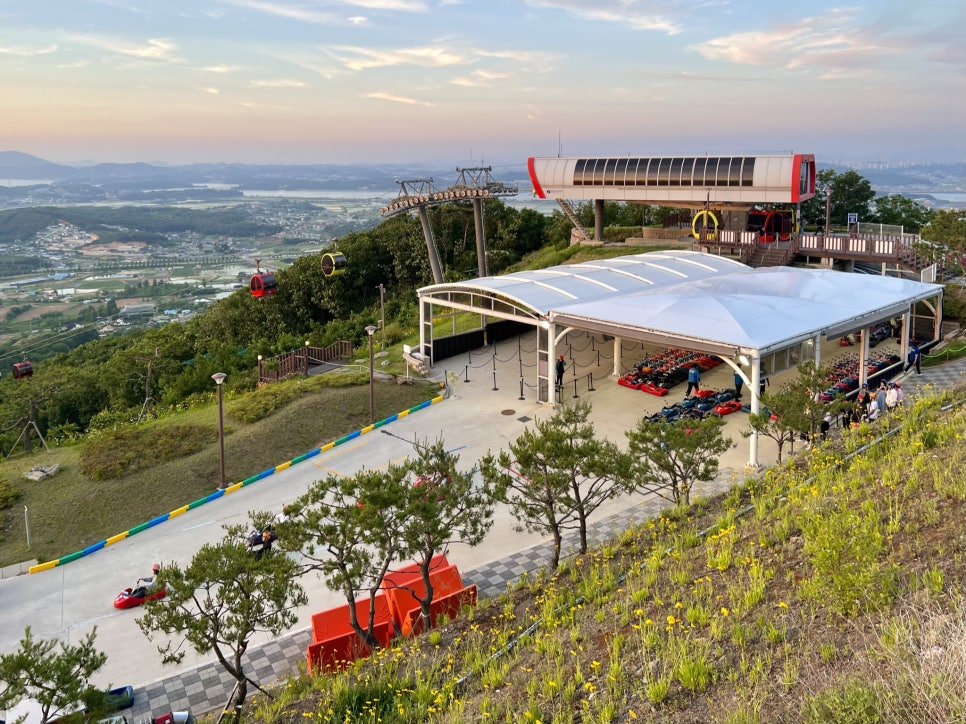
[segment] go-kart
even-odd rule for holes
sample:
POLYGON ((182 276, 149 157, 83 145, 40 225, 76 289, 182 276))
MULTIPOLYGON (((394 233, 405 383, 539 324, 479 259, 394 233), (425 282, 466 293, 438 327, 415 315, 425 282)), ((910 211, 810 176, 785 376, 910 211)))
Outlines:
POLYGON ((650 394, 657 396, 663 396, 667 395, 669 391, 667 387, 660 386, 650 381, 646 381, 640 385, 639 389, 650 394))
POLYGON ((721 416, 727 415, 742 409, 742 405, 739 401, 732 399, 717 404, 714 409, 715 413, 721 416))
POLYGON ((154 589, 136 585, 125 589, 118 594, 114 601, 114 607, 120 609, 127 609, 140 606, 147 600, 157 600, 166 597, 166 589, 162 587, 154 589))

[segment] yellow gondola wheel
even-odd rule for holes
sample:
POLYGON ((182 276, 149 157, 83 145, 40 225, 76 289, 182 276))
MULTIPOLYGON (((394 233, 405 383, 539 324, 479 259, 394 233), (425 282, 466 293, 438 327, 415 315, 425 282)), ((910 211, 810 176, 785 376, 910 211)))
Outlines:
POLYGON ((692 223, 692 236, 697 239, 701 239, 701 233, 707 225, 707 240, 716 240, 719 222, 713 211, 700 210, 694 217, 692 223))

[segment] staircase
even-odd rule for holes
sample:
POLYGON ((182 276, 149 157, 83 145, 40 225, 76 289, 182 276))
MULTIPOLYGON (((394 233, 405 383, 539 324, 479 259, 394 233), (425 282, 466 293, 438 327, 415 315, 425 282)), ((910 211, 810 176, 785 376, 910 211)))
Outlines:
POLYGON ((779 266, 787 266, 795 257, 797 252, 794 242, 790 241, 757 245, 747 259, 741 260, 753 268, 779 266))
POLYGON ((575 237, 577 243, 584 241, 590 241, 590 237, 585 230, 571 207, 566 200, 557 198, 557 201, 563 212, 574 226, 572 237, 572 242, 575 237))

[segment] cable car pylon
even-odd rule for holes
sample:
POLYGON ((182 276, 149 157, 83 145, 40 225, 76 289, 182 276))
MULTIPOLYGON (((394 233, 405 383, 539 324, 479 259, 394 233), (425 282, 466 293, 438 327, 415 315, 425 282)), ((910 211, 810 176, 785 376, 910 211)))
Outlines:
POLYGON ((456 168, 459 178, 457 183, 441 191, 433 191, 433 179, 419 179, 399 180, 400 192, 396 199, 380 211, 383 216, 388 217, 415 210, 420 219, 426 241, 429 259, 435 284, 443 283, 440 260, 426 210, 427 206, 466 200, 472 201, 474 215, 479 276, 483 277, 488 275, 482 201, 487 198, 496 198, 516 195, 519 187, 492 180, 490 173, 492 167, 456 168))

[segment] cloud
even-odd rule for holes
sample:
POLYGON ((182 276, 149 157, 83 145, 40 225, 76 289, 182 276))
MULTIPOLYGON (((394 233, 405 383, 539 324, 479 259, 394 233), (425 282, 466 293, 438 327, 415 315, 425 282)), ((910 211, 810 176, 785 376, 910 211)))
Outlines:
POLYGON ((151 38, 144 44, 136 44, 120 40, 97 36, 78 36, 71 37, 76 42, 103 49, 120 56, 145 60, 176 60, 174 53, 178 48, 177 44, 167 39, 151 38))
POLYGON ((203 71, 218 74, 226 74, 240 71, 244 69, 243 66, 219 64, 221 65, 207 66, 202 68, 203 71))
POLYGON ((647 30, 660 31, 674 36, 683 30, 683 24, 652 10, 655 6, 659 7, 662 3, 651 0, 587 0, 526 0, 531 6, 562 10, 578 17, 593 21, 614 23, 637 30, 647 30))
POLYGON ((324 24, 335 23, 340 20, 340 16, 330 12, 321 12, 302 3, 271 2, 259 0, 221 0, 227 4, 290 19, 317 24, 324 24))
POLYGON ((466 57, 443 47, 422 47, 398 49, 373 49, 355 46, 343 46, 330 50, 335 59, 349 69, 357 71, 405 65, 436 68, 465 64, 468 61, 466 57))
POLYGON ((50 45, 42 47, 37 47, 33 48, 20 46, 0 46, 0 56, 33 57, 55 53, 58 49, 58 45, 50 45))
POLYGON ((454 78, 451 82, 452 84, 467 87, 487 87, 491 86, 497 81, 505 80, 511 77, 511 73, 502 73, 489 71, 481 69, 476 69, 469 76, 465 76, 454 78))
POLYGON ((410 105, 415 105, 429 107, 434 107, 432 103, 387 93, 377 92, 363 94, 362 97, 388 101, 410 105))
POLYGON ((216 95, 220 94, 220 90, 216 88, 212 87, 205 87, 200 89, 200 91, 207 94, 216 95))
POLYGON ((272 80, 266 80, 252 81, 251 84, 254 87, 285 88, 302 88, 306 86, 305 82, 293 79, 276 79, 272 80))
POLYGON ((427 12, 428 8, 426 4, 420 0, 340 0, 341 3, 346 5, 379 11, 420 12, 427 12))
POLYGON ((924 48, 925 42, 879 27, 864 27, 857 23, 853 10, 838 9, 830 11, 825 15, 772 24, 770 28, 734 34, 713 39, 689 48, 707 59, 717 61, 721 60, 736 64, 788 69, 814 69, 820 78, 829 79, 869 75, 885 61, 924 48))

